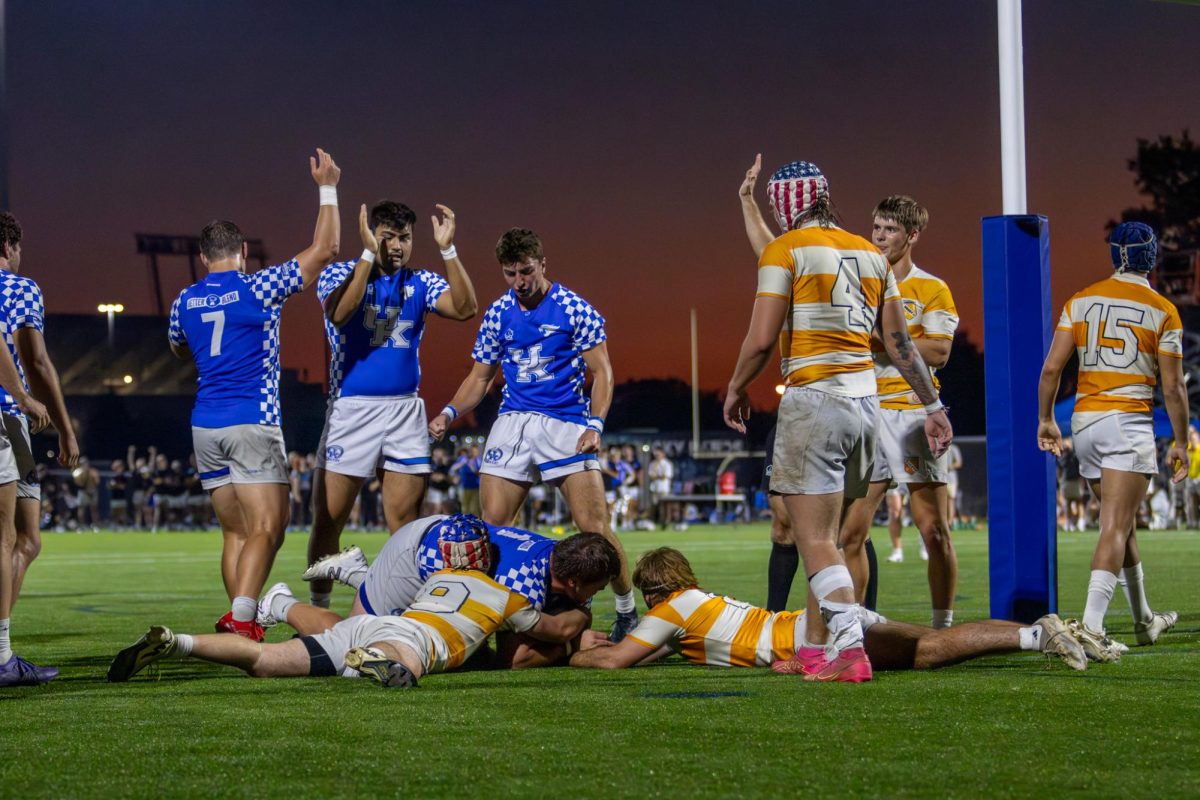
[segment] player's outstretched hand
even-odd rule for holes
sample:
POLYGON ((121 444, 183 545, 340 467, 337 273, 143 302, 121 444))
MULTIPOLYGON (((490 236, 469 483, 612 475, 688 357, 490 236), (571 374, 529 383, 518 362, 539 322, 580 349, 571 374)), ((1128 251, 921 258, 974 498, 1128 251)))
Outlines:
POLYGON ((1165 462, 1172 474, 1172 483, 1179 483, 1187 476, 1189 465, 1189 457, 1185 446, 1178 443, 1172 443, 1167 452, 1165 462))
POLYGON ((751 410, 749 399, 745 392, 736 392, 731 389, 727 392, 724 407, 723 417, 726 425, 742 434, 746 433, 745 421, 750 418, 751 410))
POLYGON ((440 414, 428 423, 428 434, 436 440, 440 440, 444 437, 450 421, 446 414, 440 414))
POLYGON ((364 249, 369 250, 378 256, 378 242, 370 225, 366 205, 360 205, 359 224, 360 236, 363 243, 364 249))
POLYGON ((607 636, 602 632, 588 629, 581 633, 579 649, 584 650, 591 649, 597 647, 608 647, 615 646, 615 643, 609 640, 607 636))
POLYGON ((600 444, 600 434, 593 430, 589 429, 584 432, 579 438, 577 442, 576 454, 591 453, 595 453, 599 452, 600 444))
POLYGON ((57 460, 60 465, 67 468, 74 468, 78 463, 80 456, 80 449, 76 438, 72 435, 68 435, 60 433, 59 442, 59 451, 57 460))
POLYGON ((441 220, 436 214, 431 217, 433 225, 434 237, 439 246, 443 250, 447 250, 453 245, 456 226, 454 212, 446 206, 441 204, 434 205, 444 215, 441 220))
POLYGON ((28 419, 31 434, 38 433, 47 427, 50 422, 49 415, 46 407, 27 393, 22 399, 18 400, 17 405, 20 410, 28 419))
POLYGON ((310 166, 312 177, 318 186, 336 186, 340 180, 341 171, 330 154, 318 148, 316 157, 310 157, 310 166))
POLYGON ((935 458, 941 456, 949 447, 953 439, 953 432, 951 424, 945 411, 940 410, 926 416, 925 431, 930 451, 935 458))
POLYGON ((744 198, 753 198, 754 191, 761 168, 761 153, 756 155, 754 163, 747 171, 743 182, 739 188, 739 195, 744 198))
POLYGON ((1037 442, 1040 450, 1051 453, 1057 457, 1061 456, 1063 443, 1061 434, 1059 428, 1054 420, 1040 421, 1037 432, 1037 442))

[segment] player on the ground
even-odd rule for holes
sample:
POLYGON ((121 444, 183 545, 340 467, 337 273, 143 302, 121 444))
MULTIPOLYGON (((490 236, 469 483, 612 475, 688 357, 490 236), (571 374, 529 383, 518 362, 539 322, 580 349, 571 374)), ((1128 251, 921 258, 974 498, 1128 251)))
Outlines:
POLYGON ((1064 445, 1052 412, 1063 370, 1072 355, 1078 353, 1079 371, 1072 430, 1080 471, 1100 501, 1100 534, 1094 555, 1080 634, 1090 659, 1115 662, 1123 646, 1106 636, 1104 619, 1117 582, 1123 579, 1133 615, 1137 644, 1151 645, 1177 622, 1177 612, 1153 612, 1146 598, 1141 560, 1135 532, 1137 509, 1145 498, 1150 478, 1158 472, 1152 416, 1156 375, 1161 375, 1163 397, 1174 435, 1166 459, 1176 483, 1187 475, 1188 401, 1182 367, 1182 323, 1176 307, 1152 288, 1147 278, 1157 259, 1157 239, 1153 230, 1143 223, 1127 222, 1115 227, 1108 240, 1115 275, 1087 287, 1067 301, 1042 370, 1039 392, 1038 447, 1060 456, 1064 445))
POLYGON ((338 253, 340 232, 336 188, 341 172, 329 154, 319 149, 310 162, 311 176, 320 188, 320 207, 312 244, 288 262, 246 275, 247 248, 242 232, 230 221, 212 221, 200 234, 200 257, 209 274, 201 281, 183 290, 171 307, 169 331, 170 348, 179 359, 194 359, 199 374, 197 396, 192 415, 193 441, 203 487, 208 491, 223 533, 222 577, 233 608, 217 622, 216 629, 261 640, 262 631, 255 622, 258 595, 268 575, 288 523, 288 474, 279 407, 279 325, 284 300, 309 286, 338 253))
MULTIPOLYGON (((335 262, 322 272, 316 289, 324 310, 326 331, 331 353, 329 405, 313 478, 313 527, 308 546, 309 563, 338 550, 340 535, 365 480, 381 472, 383 512, 388 530, 395 531, 417 517, 432 466, 424 401, 418 396, 420 377, 419 348, 429 312, 460 322, 474 317, 478 310, 474 288, 454 246, 455 212, 443 205, 436 205, 442 216, 432 216, 434 236, 446 266, 446 278, 432 271, 410 269, 416 213, 402 203, 385 200, 360 211, 359 227, 365 249, 357 262, 335 262)), ((313 603, 327 608, 331 583, 319 580, 311 586, 313 603)))
POLYGON ((515 228, 505 233, 497 243, 496 256, 510 290, 487 309, 472 354, 475 364, 449 404, 429 425, 430 434, 440 439, 454 419, 476 408, 501 366, 505 382, 502 405, 484 448, 480 493, 484 519, 498 526, 512 522, 525 500, 531 486, 541 480, 560 486, 575 524, 581 530, 600 531, 620 553, 622 568, 613 584, 618 616, 611 635, 617 640, 636 624, 636 613, 624 551, 610 526, 598 458, 600 441, 612 397, 613 377, 607 349, 603 317, 581 296, 546 277, 547 263, 540 238, 531 230, 515 228), (583 392, 587 370, 594 376, 589 400, 583 392))
MULTIPOLYGON (((57 372, 48 355, 43 337, 44 321, 43 295, 37 283, 19 271, 22 265, 21 228, 18 221, 9 213, 0 214, 0 241, 9 246, 0 257, 0 328, 25 390, 46 406, 52 424, 59 433, 58 464, 72 470, 79 461, 80 451, 63 396, 57 372)), ((0 398, 0 411, 14 454, 20 476, 17 483, 16 518, 16 540, 13 552, 13 604, 18 599, 26 571, 41 551, 41 494, 36 472, 36 460, 32 451, 28 421, 12 397, 5 392, 0 398)))
MULTIPOLYGON (((11 647, 11 617, 21 579, 33 556, 23 552, 18 554, 18 530, 15 517, 18 511, 18 486, 24 477, 19 467, 15 446, 5 425, 0 427, 0 687, 47 683, 58 675, 58 668, 37 666, 16 655, 11 647)), ((50 411, 29 393, 14 357, 10 340, 9 347, 0 348, 0 387, 12 401, 14 409, 22 414, 30 433, 36 433, 46 427, 50 420, 50 411)), ((0 270, 14 270, 19 266, 21 230, 10 214, 0 214, 0 270)))
MULTIPOLYGON (((580 533, 558 541, 513 527, 492 526, 470 515, 435 516, 418 519, 394 532, 370 566, 360 548, 352 547, 314 563, 305 573, 305 579, 337 580, 357 590, 350 614, 397 614, 408 608, 428 576, 448 565, 439 545, 452 530, 487 543, 493 577, 498 583, 527 598, 535 609, 542 610, 549 604, 556 608, 577 608, 587 614, 587 620, 580 618, 577 633, 590 622, 590 613, 583 607, 619 570, 619 557, 610 543, 597 533, 580 533)), ((260 601, 258 621, 265 629, 284 621, 302 634, 318 632, 334 625, 341 617, 330 610, 298 602, 285 582, 271 587, 260 601)))
POLYGON ((807 637, 812 646, 828 641, 828 661, 818 673, 822 679, 856 681, 870 677, 870 662, 862 646, 862 628, 854 584, 836 543, 844 502, 865 495, 875 448, 876 388, 869 342, 878 322, 888 354, 923 403, 927 415, 924 427, 933 454, 940 455, 952 439, 952 430, 923 359, 910 338, 894 277, 886 260, 874 245, 837 227, 825 176, 809 162, 793 162, 775 172, 767 189, 777 221, 786 232, 767 246, 759 260, 758 290, 749 327, 727 393, 724 410, 726 424, 744 434, 750 407, 747 388, 765 367, 777 340, 782 352, 782 372, 788 387, 780 403, 771 490, 783 495, 815 604, 821 612, 807 615, 807 637))
MULTIPOLYGON (((823 652, 803 646, 804 611, 773 613, 734 599, 702 591, 689 563, 680 551, 665 546, 642 555, 632 578, 650 610, 621 644, 582 649, 569 660, 572 666, 610 668, 629 667, 677 651, 691 663, 716 666, 772 667, 779 673, 805 675, 806 680, 822 680, 823 652)), ((891 621, 871 611, 861 610, 866 652, 876 668, 890 670, 938 668, 985 655, 1031 650, 1055 655, 1075 670, 1086 670, 1087 659, 1079 642, 1074 639, 1063 621, 1051 613, 1029 626, 994 620, 942 630, 891 621)))

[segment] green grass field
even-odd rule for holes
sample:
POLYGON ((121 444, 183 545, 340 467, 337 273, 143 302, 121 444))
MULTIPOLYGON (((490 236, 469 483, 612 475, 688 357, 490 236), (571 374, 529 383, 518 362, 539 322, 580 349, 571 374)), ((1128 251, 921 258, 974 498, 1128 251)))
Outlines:
MULTIPOLYGON (((482 672, 429 676, 416 691, 384 691, 365 681, 322 679, 252 680, 237 671, 190 660, 167 662, 160 675, 111 686, 103 678, 112 655, 156 622, 184 632, 206 632, 227 606, 218 577, 218 534, 49 534, 14 614, 14 644, 31 661, 61 666, 62 677, 45 687, 0 690, 0 797, 441 797, 780 797, 799 792, 876 797, 1200 797, 1200 596, 1196 591, 1200 538, 1196 533, 1139 533, 1153 606, 1181 611, 1180 624, 1153 648, 1133 648, 1121 662, 1076 673, 1032 653, 983 659, 936 672, 883 673, 864 685, 819 685, 757 669, 699 668, 676 660, 611 674, 563 668, 518 673, 482 672)), ((630 556, 667 543, 688 554, 705 588, 759 603, 765 600, 766 525, 624 534, 630 556)), ((924 570, 910 529, 906 563, 881 565, 880 611, 896 618, 928 623, 924 570)), ((986 533, 956 533, 961 569, 957 622, 987 617, 986 533)), ((1060 534, 1060 587, 1064 616, 1080 614, 1094 534, 1060 534)), ((291 534, 271 580, 290 580, 303 598, 304 535, 291 534)), ((1119 589, 1109 616, 1110 633, 1131 642, 1132 623, 1119 589)), ((597 597, 597 628, 611 623, 611 597, 597 597)), ((383 535, 346 534, 373 556, 383 535)), ((348 608, 350 590, 340 589, 334 609, 348 608)), ((281 626, 268 639, 285 639, 291 630, 281 626)))

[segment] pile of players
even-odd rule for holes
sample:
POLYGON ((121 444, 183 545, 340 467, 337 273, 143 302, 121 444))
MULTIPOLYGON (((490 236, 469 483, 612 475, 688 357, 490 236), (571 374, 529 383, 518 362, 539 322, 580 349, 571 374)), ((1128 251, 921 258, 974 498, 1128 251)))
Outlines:
MULTIPOLYGON (((240 230, 225 220, 208 224, 199 238, 207 278, 184 290, 171 307, 170 347, 179 358, 194 359, 200 380, 193 416, 193 444, 224 537, 222 571, 231 604, 214 637, 177 636, 157 627, 116 660, 113 679, 172 651, 275 674, 265 654, 288 649, 286 674, 338 671, 364 643, 374 664, 382 651, 412 682, 423 672, 458 665, 505 620, 524 637, 499 650, 500 662, 524 666, 555 662, 574 643, 572 663, 619 666, 636 647, 681 646, 685 656, 729 664, 768 664, 815 681, 867 681, 878 664, 893 664, 886 648, 880 652, 866 633, 888 623, 861 605, 867 591, 867 532, 877 502, 892 479, 910 483, 918 527, 929 548, 934 627, 895 635, 924 644, 900 665, 930 666, 1013 646, 1055 652, 1074 667, 1117 658, 1119 647, 1103 633, 1103 615, 1120 571, 1132 598, 1139 641, 1151 642, 1175 622, 1146 604, 1131 520, 1120 512, 1146 470, 1140 456, 1142 420, 1147 420, 1159 355, 1176 365, 1179 352, 1178 314, 1148 286, 1143 273, 1153 265, 1155 240, 1145 226, 1120 225, 1113 235, 1116 294, 1092 291, 1071 299, 1047 363, 1044 386, 1052 400, 1059 370, 1073 347, 1082 353, 1077 441, 1089 448, 1085 475, 1104 488, 1111 524, 1103 528, 1083 623, 1069 626, 1051 615, 1032 626, 991 625, 1006 637, 990 637, 973 626, 951 628, 956 566, 946 520, 944 453, 953 435, 930 365, 944 364, 958 319, 945 283, 912 264, 911 251, 929 217, 911 198, 895 196, 875 209, 874 244, 838 227, 826 177, 813 164, 793 161, 771 176, 767 199, 783 233, 777 238, 760 215, 753 197, 760 161, 748 172, 741 192, 745 225, 760 262, 756 303, 725 403, 726 423, 742 432, 749 410, 747 388, 779 345, 786 388, 780 407, 770 486, 786 519, 772 552, 773 596, 789 583, 802 559, 810 582, 807 614, 768 613, 698 589, 689 564, 671 550, 648 553, 639 563, 635 581, 652 611, 640 626, 620 540, 611 533, 597 460, 613 383, 603 318, 586 300, 547 277, 547 260, 537 234, 517 227, 501 236, 495 255, 510 289, 487 309, 473 349, 474 366, 454 396, 430 422, 419 394, 419 348, 426 314, 468 320, 479 311, 473 287, 454 244, 455 214, 442 204, 431 219, 447 277, 409 267, 416 214, 399 202, 359 208, 363 252, 355 262, 332 263, 340 247, 337 185, 341 169, 320 149, 309 166, 321 200, 313 243, 289 262, 246 275, 246 246, 240 230), (329 406, 314 479, 315 522, 309 544, 311 603, 301 605, 284 585, 259 598, 287 525, 287 470, 279 422, 279 319, 284 301, 316 281, 331 349, 329 406), (416 521, 430 468, 429 443, 482 400, 499 371, 506 383, 500 413, 485 445, 480 488, 483 521, 456 518, 448 534, 443 521, 416 521), (577 527, 593 533, 541 545, 545 561, 531 564, 538 537, 509 527, 533 483, 547 480, 563 491, 577 527), (355 550, 338 552, 340 532, 364 479, 381 473, 388 529, 396 531, 371 569, 355 550), (583 604, 607 582, 616 594, 617 622, 608 638, 582 635, 583 604), (424 651, 407 628, 408 652, 359 617, 376 620, 398 614, 423 627, 424 651), (362 577, 350 621, 328 611, 332 579, 362 577), (260 647, 265 627, 284 620, 313 640, 260 647), (445 559, 445 548, 458 541, 490 555, 485 564, 445 559), (1122 350, 1096 324, 1137 332, 1122 350), (331 642, 316 637, 366 626, 368 631, 331 642), (521 542, 507 562, 497 542, 521 542)), ((1187 400, 1162 370, 1173 424, 1187 400)), ((1039 443, 1052 450, 1058 430, 1044 421, 1039 443)), ((29 396, 13 395, 41 425, 29 396)))

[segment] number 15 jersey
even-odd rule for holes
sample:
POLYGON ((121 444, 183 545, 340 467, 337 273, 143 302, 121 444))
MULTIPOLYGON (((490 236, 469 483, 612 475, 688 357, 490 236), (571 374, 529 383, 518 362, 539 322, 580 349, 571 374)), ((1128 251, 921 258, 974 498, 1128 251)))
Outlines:
POLYGON ((1156 384, 1159 357, 1182 358, 1182 323, 1176 307, 1151 287, 1147 279, 1141 275, 1120 273, 1090 286, 1068 299, 1056 329, 1073 334, 1079 361, 1078 384, 1072 428, 1077 432, 1106 417, 1119 413, 1152 413, 1154 388, 1156 384))

